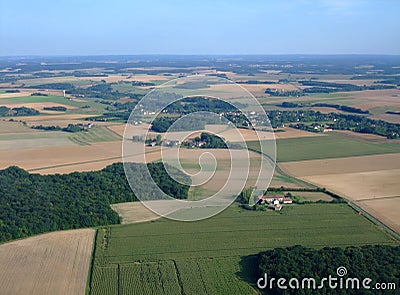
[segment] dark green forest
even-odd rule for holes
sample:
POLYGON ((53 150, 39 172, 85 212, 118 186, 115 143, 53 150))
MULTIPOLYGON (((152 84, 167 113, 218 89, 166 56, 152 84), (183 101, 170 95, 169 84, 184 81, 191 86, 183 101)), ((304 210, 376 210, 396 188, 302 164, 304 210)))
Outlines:
POLYGON ((337 274, 338 267, 345 267, 347 271, 347 275, 343 276, 344 280, 347 278, 358 278, 360 281, 360 289, 352 289, 351 286, 347 289, 330 289, 327 281, 324 288, 320 289, 303 289, 294 290, 288 287, 288 290, 280 290, 274 282, 275 289, 271 290, 268 287, 263 290, 264 294, 377 294, 397 294, 398 290, 392 291, 384 290, 386 291, 372 290, 376 283, 395 283, 398 288, 400 281, 400 246, 394 247, 383 245, 370 245, 361 247, 333 248, 328 247, 318 250, 297 246, 286 248, 276 248, 259 254, 258 259, 259 273, 255 281, 267 274, 267 278, 286 278, 286 287, 291 278, 297 278, 300 282, 301 287, 301 279, 306 278, 314 278, 319 286, 321 279, 330 276, 340 278, 337 274), (371 286, 371 290, 362 289, 362 280, 369 277, 372 281, 369 285, 371 286))
MULTIPOLYGON (((119 217, 111 208, 110 204, 123 202, 138 201, 130 188, 125 176, 123 164, 118 162, 99 171, 49 175, 31 174, 19 167, 10 167, 0 171, 0 242, 21 238, 36 234, 52 231, 121 223, 119 217)), ((148 168, 155 181, 164 192, 176 198, 182 199, 187 197, 189 187, 179 184, 168 175, 162 163, 149 163, 148 168)), ((131 163, 132 167, 144 169, 144 164, 131 163)))
POLYGON ((32 108, 22 107, 13 108, 9 108, 5 106, 0 106, 0 117, 11 116, 30 116, 37 115, 41 114, 36 110, 32 108))

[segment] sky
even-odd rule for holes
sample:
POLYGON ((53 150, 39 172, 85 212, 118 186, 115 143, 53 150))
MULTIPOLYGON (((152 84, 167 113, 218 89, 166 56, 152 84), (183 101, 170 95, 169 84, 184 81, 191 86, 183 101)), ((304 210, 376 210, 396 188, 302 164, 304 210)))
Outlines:
POLYGON ((0 56, 21 55, 108 55, 165 54, 400 54, 400 0, 395 0, 252 0, 243 1, 227 0, 145 0, 139 1, 105 0, 0 0, 0 56))

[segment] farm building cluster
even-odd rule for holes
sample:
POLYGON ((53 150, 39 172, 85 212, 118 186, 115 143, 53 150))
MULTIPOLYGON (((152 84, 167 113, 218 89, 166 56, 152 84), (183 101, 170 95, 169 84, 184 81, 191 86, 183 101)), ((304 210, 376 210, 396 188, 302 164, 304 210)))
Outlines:
POLYGON ((280 211, 281 210, 283 205, 286 204, 292 204, 292 199, 283 195, 260 195, 256 204, 260 205, 264 204, 270 208, 276 211, 280 211))

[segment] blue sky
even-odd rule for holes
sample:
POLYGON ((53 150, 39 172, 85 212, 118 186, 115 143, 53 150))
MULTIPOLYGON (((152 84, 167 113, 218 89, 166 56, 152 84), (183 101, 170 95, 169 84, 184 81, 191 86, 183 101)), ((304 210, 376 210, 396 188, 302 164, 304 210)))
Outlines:
POLYGON ((400 0, 314 0, 240 1, 204 0, 200 1, 160 0, 127 1, 117 0, 37 0, 33 1, 9 0, 0 0, 0 55, 91 55, 114 54, 400 54, 400 0))

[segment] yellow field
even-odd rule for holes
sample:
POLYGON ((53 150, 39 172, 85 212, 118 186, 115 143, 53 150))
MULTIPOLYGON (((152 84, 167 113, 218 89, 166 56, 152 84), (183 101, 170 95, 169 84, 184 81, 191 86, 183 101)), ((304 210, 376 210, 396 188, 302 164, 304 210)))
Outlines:
POLYGON ((400 188, 400 154, 387 154, 383 155, 342 158, 281 163, 281 167, 290 174, 339 194, 354 202, 381 221, 398 231, 400 227, 400 216, 398 213, 398 201, 395 201, 391 198, 399 196, 400 188))
POLYGON ((112 83, 120 81, 130 82, 135 81, 147 82, 158 81, 167 81, 173 78, 162 75, 153 75, 139 74, 137 75, 124 76, 122 75, 109 75, 106 77, 80 77, 76 79, 83 80, 100 81, 104 80, 108 83, 112 83))
POLYGON ((363 172, 332 174, 317 175, 301 177, 305 180, 339 193, 349 199, 357 201, 363 199, 383 198, 389 196, 396 196, 400 190, 400 169, 393 169, 389 170, 379 170, 363 172))
POLYGON ((0 99, 7 98, 19 97, 24 96, 28 96, 33 92, 25 91, 20 91, 22 92, 14 93, 1 93, 0 95, 0 99))
POLYGON ((40 132, 39 130, 28 128, 30 127, 25 126, 20 122, 15 122, 5 120, 7 119, 4 119, 0 120, 0 135, 5 134, 10 134, 25 133, 36 132, 40 132))
POLYGON ((92 251, 95 229, 81 229, 77 230, 55 232, 41 235, 0 245, 0 278, 1 294, 25 295, 26 294, 84 294, 92 251))
POLYGON ((148 209, 140 202, 128 202, 126 203, 112 204, 111 206, 113 210, 117 212, 122 219, 122 224, 127 224, 154 220, 160 218, 160 216, 148 209))
MULTIPOLYGON (((206 125, 206 130, 200 130, 192 134, 190 138, 197 136, 202 132, 209 132, 216 134, 221 137, 230 142, 249 141, 273 139, 273 138, 278 139, 293 138, 302 137, 321 136, 325 136, 324 134, 304 131, 288 127, 280 128, 279 132, 274 132, 273 136, 270 132, 262 131, 258 131, 258 135, 254 130, 246 129, 237 129, 241 134, 237 133, 234 129, 227 129, 225 125, 206 125)), ((141 124, 136 126, 130 125, 129 126, 126 138, 132 137, 129 135, 138 134, 144 134, 151 127, 147 124, 141 124)), ((118 125, 114 125, 107 127, 112 130, 121 136, 123 136, 125 130, 126 124, 122 124, 118 125)), ((157 133, 149 131, 149 136, 155 136, 157 133)), ((178 132, 172 132, 171 137, 172 139, 175 133, 180 133, 178 132)))
POLYGON ((400 207, 400 198, 398 195, 397 197, 381 199, 377 199, 361 201, 357 201, 357 205, 373 215, 378 217, 379 220, 390 227, 394 230, 399 233, 400 231, 400 215, 398 211, 400 207))

